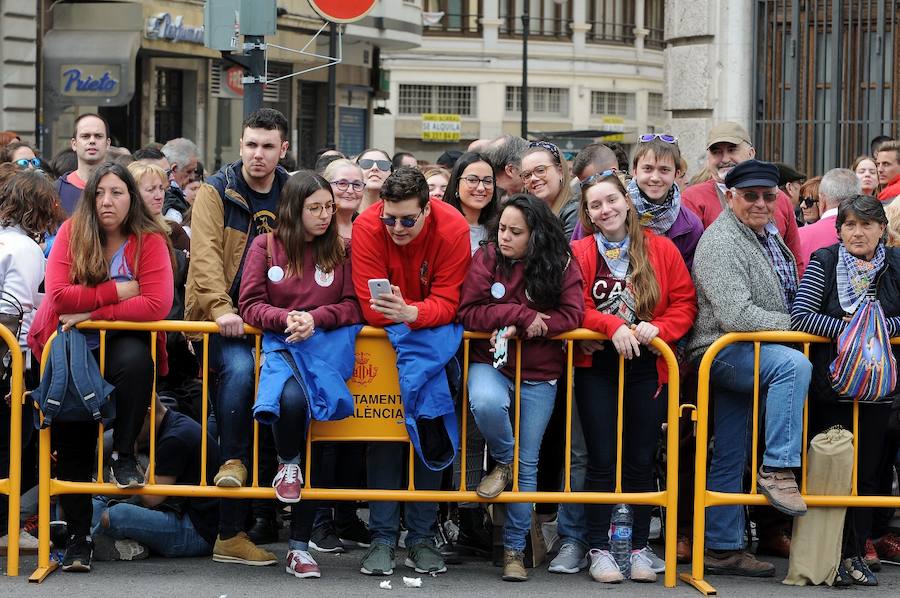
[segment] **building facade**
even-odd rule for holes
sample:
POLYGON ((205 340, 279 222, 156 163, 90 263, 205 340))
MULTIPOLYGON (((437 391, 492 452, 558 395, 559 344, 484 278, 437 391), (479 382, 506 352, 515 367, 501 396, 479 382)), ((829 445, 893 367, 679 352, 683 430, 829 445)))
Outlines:
POLYGON ((410 151, 418 157, 433 161, 442 151, 481 138, 492 138, 505 133, 520 134, 524 2, 529 2, 528 77, 528 133, 532 137, 549 135, 571 154, 595 138, 566 135, 566 131, 610 132, 602 138, 631 146, 640 133, 665 129, 663 53, 664 0, 431 0, 421 0, 425 25, 421 47, 382 54, 382 67, 390 73, 390 98, 378 104, 390 113, 373 116, 371 144, 389 151, 410 151), (427 141, 429 126, 422 115, 440 114, 458 136, 458 141, 427 141))

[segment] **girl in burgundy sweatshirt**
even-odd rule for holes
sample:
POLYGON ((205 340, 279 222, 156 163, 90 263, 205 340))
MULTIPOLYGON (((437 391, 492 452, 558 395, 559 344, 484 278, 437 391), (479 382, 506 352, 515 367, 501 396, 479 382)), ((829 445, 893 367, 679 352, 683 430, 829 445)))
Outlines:
MULTIPOLYGON (((696 294, 683 257, 672 241, 641 227, 640 216, 618 177, 611 171, 592 176, 582 183, 580 222, 592 234, 573 243, 573 252, 581 270, 586 308, 582 327, 604 334, 611 341, 582 341, 576 354, 574 379, 575 395, 588 452, 585 491, 612 492, 615 486, 619 356, 625 357, 623 465, 622 491, 629 492, 651 491, 657 441, 666 409, 667 364, 647 347, 657 337, 671 345, 689 331, 696 315, 696 294)), ((611 584, 624 579, 609 551, 608 534, 612 505, 585 505, 591 559, 590 572, 593 579, 611 584)), ((657 580, 647 553, 651 507, 635 506, 631 562, 631 580, 649 582, 657 580)))
MULTIPOLYGON (((490 341, 472 341, 468 382, 469 406, 498 466, 478 485, 477 493, 484 498, 494 498, 511 483, 514 454, 514 435, 510 414, 515 384, 516 338, 522 339, 518 488, 522 491, 535 491, 538 457, 542 438, 554 406, 557 380, 562 376, 566 355, 563 342, 548 339, 577 327, 582 320, 584 308, 580 272, 571 255, 561 223, 544 202, 529 194, 517 194, 510 198, 501 212, 498 229, 490 229, 487 244, 476 251, 462 289, 459 318, 467 330, 494 333, 490 341), (510 339, 508 361, 499 369, 494 369, 492 353, 499 329, 504 329, 504 337, 510 339)), ((525 539, 531 524, 531 503, 509 504, 504 532, 504 580, 526 580, 523 558, 525 539)))
MULTIPOLYGON (((298 342, 311 337, 317 328, 326 330, 359 323, 362 316, 353 288, 348 247, 338 234, 335 213, 336 206, 331 186, 324 178, 310 171, 301 171, 292 176, 285 185, 279 203, 276 229, 272 233, 257 236, 250 246, 245 262, 239 302, 240 315, 249 325, 287 335, 286 343, 298 342)), ((293 375, 285 382, 280 401, 280 415, 273 429, 279 464, 273 486, 281 502, 300 503, 292 509, 291 533, 286 561, 286 570, 299 578, 320 577, 319 567, 308 551, 316 504, 300 500, 300 490, 303 483, 300 466, 300 451, 304 445, 309 416, 307 396, 293 375)))

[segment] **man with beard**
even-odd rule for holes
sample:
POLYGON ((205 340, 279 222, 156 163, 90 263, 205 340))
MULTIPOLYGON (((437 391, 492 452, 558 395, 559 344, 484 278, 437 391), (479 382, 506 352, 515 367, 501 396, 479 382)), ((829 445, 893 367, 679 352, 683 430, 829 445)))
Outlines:
MULTIPOLYGON (((755 158, 756 152, 745 129, 736 122, 723 122, 713 127, 708 135, 707 146, 707 165, 714 178, 705 182, 691 186, 684 190, 682 197, 683 204, 696 213, 706 229, 718 217, 726 204, 724 182, 725 175, 736 165, 747 160, 755 158)), ((801 275, 805 267, 795 218, 791 201, 783 192, 779 191, 773 219, 783 240, 797 260, 798 271, 801 275)))

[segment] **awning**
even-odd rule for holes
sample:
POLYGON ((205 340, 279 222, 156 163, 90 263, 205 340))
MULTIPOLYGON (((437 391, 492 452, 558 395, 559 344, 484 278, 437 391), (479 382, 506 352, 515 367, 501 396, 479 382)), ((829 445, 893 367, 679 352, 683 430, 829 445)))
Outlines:
POLYGON ((135 31, 67 30, 51 30, 45 35, 43 45, 44 75, 46 99, 57 106, 62 107, 71 105, 118 106, 127 104, 134 94, 136 73, 135 68, 136 57, 140 44, 140 33, 135 31))

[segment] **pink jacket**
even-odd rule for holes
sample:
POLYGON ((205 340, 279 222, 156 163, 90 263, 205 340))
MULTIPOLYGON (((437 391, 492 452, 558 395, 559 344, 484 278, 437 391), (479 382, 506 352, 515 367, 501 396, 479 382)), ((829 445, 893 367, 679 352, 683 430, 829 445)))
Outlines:
POLYGON ((836 210, 827 211, 828 216, 812 224, 799 228, 799 234, 802 258, 805 263, 809 263, 810 256, 819 249, 830 246, 838 242, 839 239, 836 228, 836 210), (832 211, 835 214, 828 214, 832 211))

